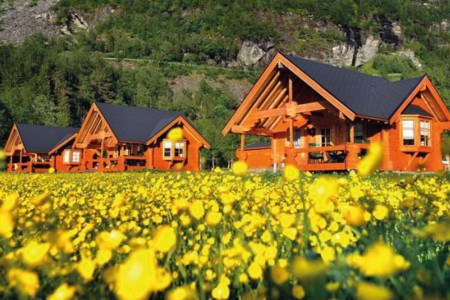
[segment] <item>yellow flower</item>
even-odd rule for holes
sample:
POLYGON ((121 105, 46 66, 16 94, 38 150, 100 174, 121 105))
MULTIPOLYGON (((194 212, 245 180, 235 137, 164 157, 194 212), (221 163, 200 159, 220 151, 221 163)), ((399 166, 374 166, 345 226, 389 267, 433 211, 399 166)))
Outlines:
POLYGON ((113 230, 110 232, 104 231, 100 233, 99 234, 96 238, 96 240, 97 244, 100 249, 104 249, 115 250, 122 242, 125 238, 124 234, 119 231, 115 230, 113 230))
POLYGON ((295 215, 291 214, 284 213, 280 214, 280 224, 282 227, 283 228, 287 228, 291 226, 295 223, 295 219, 296 219, 295 215))
POLYGON ((81 261, 77 264, 77 270, 79 274, 83 279, 86 282, 90 281, 93 279, 93 275, 96 268, 96 264, 94 260, 90 260, 92 259, 86 257, 82 257, 81 261))
POLYGON ((262 277, 263 273, 260 265, 254 262, 252 262, 249 267, 248 270, 249 277, 254 280, 260 279, 262 277))
POLYGON ((55 171, 55 168, 52 167, 48 169, 48 173, 51 174, 55 173, 56 169, 55 171))
POLYGON ((99 249, 96 254, 96 256, 95 261, 97 265, 102 266, 110 261, 113 255, 112 250, 108 249, 99 249))
POLYGON ((292 289, 292 294, 295 299, 303 299, 305 295, 305 293, 304 288, 300 285, 294 285, 292 289))
POLYGON ((6 212, 10 212, 14 210, 17 207, 18 203, 19 195, 17 192, 13 192, 7 196, 3 202, 2 206, 0 210, 6 212))
POLYGON ((222 299, 228 299, 230 294, 230 291, 228 285, 223 283, 219 283, 212 291, 212 297, 219 300, 222 299))
POLYGON ((7 211, 0 210, 0 236, 5 238, 9 238, 12 237, 15 225, 14 221, 10 213, 7 211))
POLYGON ((320 178, 315 179, 308 189, 308 196, 310 200, 314 203, 314 208, 317 213, 326 213, 334 210, 334 205, 333 201, 336 196, 338 192, 338 183, 336 179, 329 177, 318 177, 320 178))
POLYGON ((364 225, 366 221, 365 220, 365 209, 360 206, 350 206, 347 210, 344 216, 346 220, 349 225, 358 226, 364 225))
POLYGON ((76 289, 75 288, 70 286, 66 283, 62 283, 47 299, 48 300, 69 300, 73 298, 75 294, 76 289))
POLYGON ((274 283, 278 285, 282 285, 283 284, 288 280, 289 280, 289 272, 284 268, 278 265, 276 265, 272 267, 270 272, 271 278, 274 283))
POLYGON ((242 176, 246 174, 248 170, 248 167, 246 163, 242 161, 237 161, 232 164, 232 169, 233 173, 237 176, 242 176))
POLYGON ((198 300, 199 298, 195 291, 193 290, 188 286, 180 286, 182 287, 177 287, 168 292, 167 297, 166 295, 166 300, 198 300))
POLYGON ((366 276, 372 276, 385 277, 390 276, 394 274, 399 271, 407 269, 409 267, 409 263, 400 255, 396 254, 394 250, 388 245, 383 242, 378 242, 367 249, 365 253, 361 258, 357 264, 361 272, 366 276))
POLYGON ((220 223, 220 222, 222 218, 222 214, 220 212, 216 212, 212 211, 208 213, 206 217, 206 224, 211 225, 209 226, 214 226, 220 223))
POLYGON ((283 171, 283 177, 284 177, 286 181, 290 182, 295 181, 299 179, 300 172, 299 172, 298 168, 292 165, 286 165, 283 171))
POLYGON ((361 282, 357 284, 356 289, 356 293, 358 300, 389 300, 393 298, 393 296, 390 290, 384 287, 378 286, 374 284, 365 282, 361 282))
POLYGON ((367 154, 358 165, 357 170, 358 174, 361 176, 367 176, 369 175, 379 168, 382 162, 383 156, 383 150, 381 145, 382 144, 374 142, 376 143, 371 143, 367 154))
POLYGON ((36 241, 31 241, 31 242, 26 245, 26 246, 22 248, 21 253, 23 262, 28 266, 32 267, 37 266, 41 264, 45 261, 48 252, 50 248, 50 243, 39 243, 36 241))
POLYGON ((321 261, 320 259, 308 260, 302 257, 296 257, 292 265, 292 271, 293 275, 300 279, 305 281, 314 280, 319 277, 323 275, 327 272, 327 268, 326 264, 321 261))
POLYGON ((182 128, 178 127, 174 127, 168 132, 167 137, 170 141, 175 142, 179 141, 179 140, 183 139, 183 133, 182 128))
POLYGON ((157 228, 153 238, 153 243, 156 250, 165 253, 169 252, 176 244, 177 240, 177 236, 175 230, 171 227, 167 225, 162 225, 157 228))
POLYGON ((115 278, 115 285, 114 292, 118 298, 124 300, 147 299, 154 290, 154 287, 157 279, 156 272, 157 265, 154 251, 150 249, 139 249, 134 252, 132 252, 125 262, 118 267, 115 278))
POLYGON ((374 210, 372 213, 374 217, 378 220, 382 220, 385 219, 388 214, 389 210, 388 209, 385 205, 376 205, 374 210))
POLYGON ((439 223, 429 224, 420 230, 413 230, 413 233, 422 239, 431 238, 441 242, 445 242, 450 241, 450 222, 441 222, 443 223, 439 223))
POLYGON ((22 294, 27 295, 34 298, 40 286, 39 282, 39 278, 36 273, 24 270, 14 268, 9 270, 7 275, 10 286, 14 287, 22 294))
POLYGON ((204 215, 205 210, 204 209, 203 202, 199 200, 196 200, 190 205, 189 210, 189 211, 192 217, 198 220, 202 218, 204 215))
POLYGON ((326 290, 331 293, 333 293, 337 291, 339 289, 340 285, 338 282, 330 282, 326 284, 326 290))

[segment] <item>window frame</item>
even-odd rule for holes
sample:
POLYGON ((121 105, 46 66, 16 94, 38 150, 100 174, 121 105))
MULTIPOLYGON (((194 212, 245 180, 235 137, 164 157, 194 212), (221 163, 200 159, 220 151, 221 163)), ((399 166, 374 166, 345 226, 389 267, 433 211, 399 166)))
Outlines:
POLYGON ((430 152, 432 144, 432 118, 420 115, 408 115, 406 116, 402 116, 399 123, 400 129, 400 145, 401 151, 408 152, 430 152), (413 123, 414 143, 409 145, 404 143, 404 133, 403 122, 405 121, 412 121, 413 123), (425 145, 422 144, 422 126, 421 128, 422 121, 428 123, 428 135, 427 144, 425 145))
POLYGON ((67 165, 77 165, 81 164, 82 158, 81 152, 80 150, 70 149, 65 149, 63 152, 63 163, 67 165), (78 161, 74 159, 75 153, 78 157, 78 161))
POLYGON ((174 142, 167 139, 162 140, 162 156, 163 160, 185 160, 187 155, 187 140, 185 140, 185 139, 174 142), (178 145, 182 145, 181 150, 182 148, 181 154, 183 155, 176 155, 176 147, 177 143, 178 145), (166 150, 169 149, 169 148, 165 146, 170 145, 170 151, 170 155, 166 155, 166 150))

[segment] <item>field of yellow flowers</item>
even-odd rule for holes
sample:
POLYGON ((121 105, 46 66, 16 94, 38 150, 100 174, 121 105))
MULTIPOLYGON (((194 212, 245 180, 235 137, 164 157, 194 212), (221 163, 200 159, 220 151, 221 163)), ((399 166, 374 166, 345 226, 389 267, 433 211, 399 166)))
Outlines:
POLYGON ((448 175, 411 175, 375 174, 365 177, 352 173, 348 175, 315 175, 287 167, 283 175, 264 173, 247 175, 245 165, 236 164, 234 172, 217 169, 210 172, 165 172, 62 174, 0 174, 0 298, 91 299, 291 299, 448 299, 450 295, 450 231, 449 212, 450 184, 448 175))

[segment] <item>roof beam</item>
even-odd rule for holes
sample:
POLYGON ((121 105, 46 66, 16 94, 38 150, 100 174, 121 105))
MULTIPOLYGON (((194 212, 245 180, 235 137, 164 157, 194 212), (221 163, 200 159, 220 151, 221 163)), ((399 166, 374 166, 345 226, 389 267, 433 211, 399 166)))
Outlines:
POLYGON ((319 102, 310 102, 312 103, 300 104, 290 104, 288 103, 284 106, 279 108, 266 110, 257 111, 250 114, 250 118, 255 119, 263 119, 271 117, 284 116, 293 117, 297 114, 307 112, 324 110, 326 108, 319 102))

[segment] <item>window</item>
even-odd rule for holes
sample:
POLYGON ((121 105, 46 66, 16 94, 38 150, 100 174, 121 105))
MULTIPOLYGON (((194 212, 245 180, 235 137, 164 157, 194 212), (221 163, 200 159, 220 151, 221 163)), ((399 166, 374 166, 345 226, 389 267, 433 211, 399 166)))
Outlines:
POLYGON ((324 128, 326 129, 321 129, 321 146, 323 147, 332 145, 331 144, 331 132, 330 128, 324 128))
POLYGON ((174 156, 177 157, 183 157, 184 155, 184 142, 176 142, 175 145, 175 151, 174 156))
POLYGON ((403 141, 403 145, 413 145, 415 144, 414 135, 414 120, 403 120, 402 123, 403 141))
POLYGON ((75 163, 79 163, 80 161, 81 153, 78 151, 74 151, 72 154, 72 162, 75 163))
POLYGON ((70 150, 66 150, 65 152, 64 150, 63 159, 64 164, 70 164, 70 150))
MULTIPOLYGON (((301 129, 296 128, 295 130, 294 128, 294 142, 293 146, 296 148, 301 148, 301 129)), ((288 143, 289 146, 290 144, 290 130, 288 127, 286 134, 286 140, 288 143)))
POLYGON ((163 142, 163 159, 168 160, 170 160, 176 158, 181 158, 185 157, 185 153, 186 143, 185 141, 173 142, 166 140, 164 141, 163 142))
POLYGON ((168 141, 164 141, 163 144, 163 157, 165 158, 169 158, 173 155, 171 155, 172 149, 171 151, 172 147, 172 142, 168 141))
POLYGON ((430 140, 430 122, 428 121, 420 121, 420 145, 423 146, 429 146, 431 145, 430 140))
POLYGON ((73 150, 64 150, 63 155, 63 163, 66 164, 79 164, 81 160, 81 151, 73 150))
POLYGON ((364 127, 363 123, 355 123, 354 128, 354 141, 357 143, 362 143, 364 140, 364 127))

